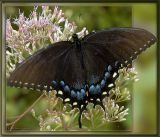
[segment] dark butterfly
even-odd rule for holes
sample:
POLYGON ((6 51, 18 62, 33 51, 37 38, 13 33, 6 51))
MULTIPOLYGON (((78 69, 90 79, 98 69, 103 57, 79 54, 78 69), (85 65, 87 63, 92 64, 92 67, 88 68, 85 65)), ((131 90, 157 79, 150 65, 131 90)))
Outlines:
POLYGON ((79 122, 79 127, 82 128, 81 121, 81 117, 82 113, 86 108, 87 104, 90 102, 96 105, 100 105, 104 109, 105 109, 102 103, 103 98, 108 95, 109 90, 115 87, 115 81, 119 75, 118 72, 119 68, 127 67, 132 64, 132 60, 133 60, 143 51, 150 46, 155 43, 156 39, 154 35, 147 31, 143 29, 135 28, 112 28, 90 33, 80 40, 75 33, 73 36, 73 41, 63 41, 55 43, 47 47, 40 50, 33 55, 28 58, 19 65, 17 67, 11 75, 8 81, 10 86, 21 87, 26 87, 30 89, 42 91, 44 90, 49 91, 55 89, 57 92, 56 96, 62 98, 64 103, 70 103, 74 109, 76 107, 80 109, 79 122))

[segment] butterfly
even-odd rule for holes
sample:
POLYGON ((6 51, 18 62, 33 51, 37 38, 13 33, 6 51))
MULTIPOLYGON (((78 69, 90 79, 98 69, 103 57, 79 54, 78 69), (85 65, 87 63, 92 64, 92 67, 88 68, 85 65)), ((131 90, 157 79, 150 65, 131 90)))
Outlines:
POLYGON ((156 37, 152 34, 144 29, 136 28, 110 28, 93 32, 85 36, 81 39, 78 38, 77 34, 73 34, 72 41, 63 41, 57 42, 46 47, 38 51, 18 65, 14 71, 11 74, 8 80, 8 84, 11 86, 20 87, 27 87, 25 88, 41 91, 45 90, 46 91, 56 90, 56 96, 62 98, 64 103, 68 103, 71 104, 72 108, 79 108, 79 128, 82 128, 81 117, 83 111, 86 110, 86 106, 90 103, 94 103, 94 106, 99 105, 104 109, 105 109, 102 101, 108 94, 111 89, 115 87, 115 81, 119 75, 118 70, 125 67, 126 68, 132 65, 132 61, 137 58, 138 55, 147 48, 156 42, 156 37))

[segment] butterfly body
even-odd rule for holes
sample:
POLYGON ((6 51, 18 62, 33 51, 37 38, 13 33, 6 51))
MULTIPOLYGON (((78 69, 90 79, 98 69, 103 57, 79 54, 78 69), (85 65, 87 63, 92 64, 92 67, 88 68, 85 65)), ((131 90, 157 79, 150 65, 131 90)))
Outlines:
POLYGON ((103 98, 107 96, 110 90, 115 87, 115 81, 119 75, 118 70, 124 67, 128 67, 132 65, 132 61, 143 51, 150 46, 155 43, 156 39, 153 34, 147 31, 142 29, 132 28, 112 28, 98 31, 87 35, 83 39, 78 39, 78 37, 75 33, 73 36, 73 41, 63 41, 52 44, 47 47, 42 49, 21 63, 13 72, 8 80, 9 85, 17 87, 26 87, 35 90, 41 91, 46 90, 46 91, 55 90, 57 91, 56 96, 62 98, 64 103, 68 103, 72 105, 72 109, 76 107, 80 109, 79 124, 80 129, 81 127, 81 113, 85 110, 88 103, 93 103, 94 106, 99 105, 104 109, 105 109, 102 103, 103 98))

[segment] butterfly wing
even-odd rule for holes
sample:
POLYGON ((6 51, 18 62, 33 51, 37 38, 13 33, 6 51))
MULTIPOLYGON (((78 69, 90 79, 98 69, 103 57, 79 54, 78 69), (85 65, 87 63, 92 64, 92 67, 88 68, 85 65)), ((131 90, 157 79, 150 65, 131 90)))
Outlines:
POLYGON ((40 50, 30 57, 25 60, 17 66, 17 67, 11 74, 9 79, 8 80, 9 85, 19 87, 25 87, 42 90, 44 86, 48 86, 49 87, 51 83, 51 81, 58 79, 59 77, 57 70, 62 67, 61 65, 63 62, 64 57, 67 55, 72 46, 71 42, 65 41, 61 42, 59 42, 49 46, 40 50))
POLYGON ((132 28, 111 28, 113 29, 109 29, 103 30, 89 34, 89 35, 85 36, 82 42, 84 47, 86 47, 83 54, 84 58, 84 60, 87 72, 87 83, 89 83, 89 88, 88 86, 89 94, 89 100, 95 104, 98 104, 97 99, 98 99, 102 100, 106 95, 106 91, 108 91, 115 86, 115 81, 119 74, 118 73, 118 69, 124 67, 128 67, 126 66, 132 64, 132 60, 136 58, 138 54, 139 54, 143 51, 148 47, 155 43, 156 39, 154 35, 147 31, 142 29, 132 28), (104 95, 102 94, 105 93, 104 95))
POLYGON ((156 38, 152 34, 147 31, 141 29, 129 28, 116 28, 112 29, 102 30, 88 35, 83 38, 81 42, 81 49, 76 48, 76 45, 69 41, 64 41, 56 43, 41 50, 36 53, 21 63, 13 72, 10 77, 8 81, 9 85, 19 87, 26 87, 34 89, 50 91, 53 88, 57 90, 57 94, 56 95, 61 97, 64 102, 68 102, 74 107, 78 107, 80 110, 79 123, 79 127, 81 127, 81 121, 80 121, 82 112, 87 106, 88 102, 92 102, 95 105, 101 105, 104 110, 102 99, 104 98, 109 90, 114 87, 114 83, 118 75, 118 71, 121 63, 125 66, 130 63, 139 54, 144 50, 155 42, 156 38), (71 101, 65 101, 68 97, 71 101), (61 89, 62 93, 58 91, 61 89))
POLYGON ((92 33, 92 35, 89 35, 85 37, 84 42, 87 46, 87 43, 97 47, 98 48, 99 46, 103 46, 109 51, 125 66, 128 64, 130 64, 132 60, 136 58, 137 56, 138 55, 147 48, 154 44, 156 40, 155 36, 149 32, 143 29, 135 28, 110 28, 112 29, 108 29, 99 31, 92 33))
POLYGON ((101 103, 102 99, 107 95, 109 90, 115 86, 115 81, 119 74, 118 75, 118 70, 120 67, 120 63, 114 55, 113 53, 106 49, 106 47, 104 46, 93 45, 92 43, 82 43, 84 44, 82 50, 86 72, 86 76, 87 80, 86 81, 88 88, 88 99, 89 101, 94 103, 94 105, 101 103), (84 51, 83 49, 84 47, 84 51), (98 100, 100 101, 97 101, 98 100))

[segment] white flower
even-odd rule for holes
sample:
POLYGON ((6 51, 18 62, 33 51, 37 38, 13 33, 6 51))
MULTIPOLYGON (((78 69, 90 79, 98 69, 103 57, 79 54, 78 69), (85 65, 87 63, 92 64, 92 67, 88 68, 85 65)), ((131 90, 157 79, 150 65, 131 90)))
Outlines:
POLYGON ((120 122, 126 120, 125 117, 127 114, 128 116, 128 110, 130 109, 126 108, 128 109, 124 109, 124 106, 122 106, 120 107, 117 103, 116 105, 115 100, 109 98, 105 98, 104 104, 105 106, 106 112, 105 110, 106 116, 106 120, 109 122, 120 122))

